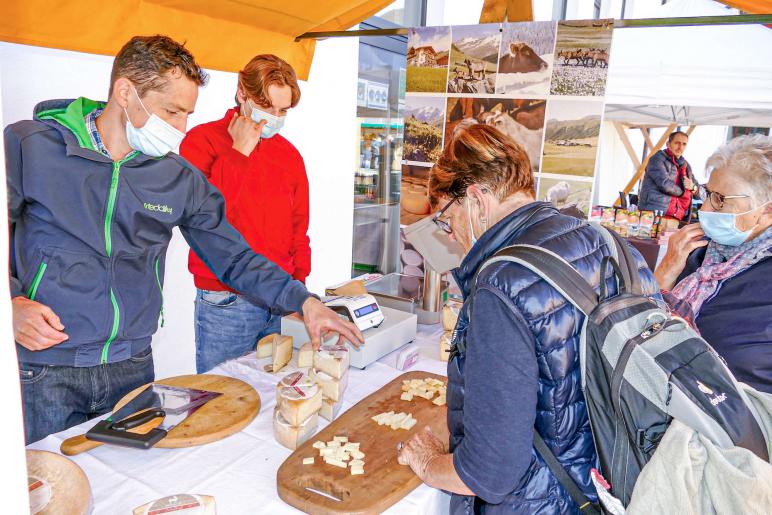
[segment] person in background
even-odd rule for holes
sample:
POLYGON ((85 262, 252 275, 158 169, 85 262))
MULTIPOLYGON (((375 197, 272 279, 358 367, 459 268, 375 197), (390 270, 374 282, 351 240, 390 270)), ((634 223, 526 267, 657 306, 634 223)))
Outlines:
MULTIPOLYGON (((581 490, 594 503, 597 498, 589 473, 596 464, 596 455, 580 379, 579 342, 584 315, 549 284, 518 264, 504 261, 481 271, 478 277, 473 309, 470 314, 470 290, 480 265, 499 250, 513 244, 539 245, 569 261, 598 291, 602 258, 611 253, 601 233, 585 222, 559 213, 551 203, 535 201, 534 180, 528 156, 522 147, 494 127, 476 124, 457 132, 430 173, 429 192, 434 206, 444 205, 434 216, 435 223, 464 248, 465 258, 453 274, 465 298, 454 333, 452 358, 448 361, 447 428, 437 435, 426 426, 399 449, 398 461, 409 466, 428 485, 452 493, 450 514, 537 514, 576 513, 580 510, 534 448, 534 430, 540 435, 581 490)), ((640 254, 631 249, 637 260, 645 291, 659 292, 640 254)), ((617 284, 609 277, 605 284, 615 292, 617 284)))
POLYGON ((695 180, 690 166, 683 156, 688 142, 688 134, 677 130, 669 135, 666 149, 656 153, 648 162, 639 195, 639 211, 661 211, 665 216, 681 221, 688 219, 693 198, 702 198, 699 186, 695 180))
MULTIPOLYGON (((297 280, 304 283, 311 270, 311 251, 307 234, 309 222, 309 199, 308 182, 303 160, 296 148, 280 134, 287 114, 300 101, 300 91, 295 72, 289 64, 275 55, 264 54, 254 57, 239 73, 235 99, 237 106, 227 110, 222 119, 199 125, 189 131, 180 148, 181 155, 202 171, 225 198, 227 219, 243 236, 253 251, 262 254, 297 280)), ((279 332, 282 312, 272 312, 270 306, 252 300, 220 281, 199 255, 191 249, 188 266, 197 288, 195 309, 196 368, 200 374, 222 362, 241 356, 256 347, 257 341, 266 335, 279 332)))
POLYGON ((4 131, 11 244, 10 271, 14 337, 18 356, 27 443, 109 412, 126 393, 155 379, 151 341, 163 312, 163 278, 166 253, 174 228, 178 227, 190 246, 207 262, 222 282, 259 302, 276 309, 301 312, 314 344, 318 347, 321 334, 335 331, 356 345, 362 342, 361 333, 312 296, 303 284, 262 256, 254 252, 226 219, 223 195, 198 171, 173 151, 183 139, 188 119, 207 76, 184 46, 165 36, 135 36, 120 49, 113 62, 107 103, 85 99, 44 101, 36 106, 33 119, 10 124, 4 131))
POLYGON ((754 135, 736 138, 720 148, 708 159, 707 166, 712 170, 705 188, 709 196, 699 212, 699 224, 686 225, 671 237, 664 257, 655 272, 655 276, 671 309, 692 323, 723 358, 736 377, 760 391, 772 393, 772 136, 754 135))

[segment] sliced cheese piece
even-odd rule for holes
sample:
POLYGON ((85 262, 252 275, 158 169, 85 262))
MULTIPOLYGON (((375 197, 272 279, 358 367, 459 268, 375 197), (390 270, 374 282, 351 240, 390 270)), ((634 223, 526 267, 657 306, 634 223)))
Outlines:
POLYGON ((297 364, 298 368, 308 368, 313 366, 313 361, 314 353, 312 345, 310 341, 303 344, 298 353, 297 364))
POLYGON ((311 446, 314 448, 318 449, 322 449, 326 448, 326 443, 322 441, 317 441, 311 446))
POLYGON ((333 440, 339 442, 343 443, 347 443, 348 442, 348 438, 344 436, 335 436, 333 440))
POLYGON ((274 337, 272 351, 272 359, 273 373, 277 373, 286 365, 290 362, 293 350, 293 338, 290 336, 275 334, 274 337))
POLYGON ((418 421, 411 416, 410 416, 406 418, 405 418, 400 425, 400 429, 410 430, 417 422, 418 421))
MULTIPOLYGON (((290 380, 290 384, 281 388, 277 397, 277 406, 285 420, 287 420, 291 425, 298 426, 313 415, 317 414, 322 406, 322 392, 317 384, 294 384, 290 380)), ((299 382, 304 378, 296 378, 299 382)))
POLYGON ((155 515, 168 513, 172 512, 176 515, 216 515, 216 505, 214 497, 206 495, 186 494, 178 494, 159 499, 138 507, 133 510, 133 515, 155 515))
POLYGON ((315 380, 322 390, 324 396, 336 402, 341 400, 347 385, 348 377, 348 373, 346 373, 339 379, 334 378, 331 376, 312 367, 309 372, 310 377, 315 380))
POLYGON ((354 459, 349 462, 349 466, 352 467, 363 467, 365 463, 363 460, 359 459, 354 459))
POLYGON ((258 359, 268 358, 272 356, 274 338, 276 334, 272 334, 262 338, 258 341, 256 350, 258 359))
POLYGON ((366 454, 362 452, 357 450, 352 450, 351 453, 352 458, 356 460, 360 460, 364 459, 365 455, 366 454))
POLYGON ((342 401, 334 401, 331 399, 323 398, 322 405, 319 413, 321 417, 331 422, 335 419, 340 411, 342 405, 342 401))
POLYGON ((449 360, 451 345, 452 335, 452 331, 447 331, 440 337, 439 348, 439 356, 440 360, 446 362, 449 360))
POLYGON ((314 464, 314 457, 307 457, 302 460, 302 464, 305 465, 309 465, 314 464))
POLYGON ((413 394, 409 392, 403 392, 400 398, 402 399, 400 400, 411 401, 413 400, 413 394))
POLYGON ((325 458, 325 462, 328 464, 336 466, 342 468, 347 468, 348 466, 346 462, 332 458, 325 458))
POLYGON ((448 300, 444 306, 443 305, 441 316, 443 328, 446 331, 451 331, 455 329, 462 303, 452 300, 448 300))
POLYGON ((443 394, 435 399, 434 398, 433 404, 440 406, 445 405, 446 403, 446 398, 443 394))
POLYGON ((363 475, 364 473, 364 468, 362 467, 352 467, 350 470, 350 474, 353 475, 363 475))
POLYGON ((299 426, 292 426, 283 416, 277 408, 274 412, 273 426, 275 439, 282 445, 290 449, 294 450, 314 434, 315 434, 318 423, 318 415, 314 414, 305 421, 299 426))
POLYGON ((344 345, 323 345, 318 352, 314 353, 313 358, 313 367, 319 371, 323 372, 336 379, 340 379, 345 375, 347 375, 350 361, 350 356, 348 348, 344 345))

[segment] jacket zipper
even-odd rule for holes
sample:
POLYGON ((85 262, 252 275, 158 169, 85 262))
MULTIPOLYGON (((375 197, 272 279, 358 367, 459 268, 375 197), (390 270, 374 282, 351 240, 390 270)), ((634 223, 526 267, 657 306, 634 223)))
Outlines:
MULTIPOLYGON (((112 173, 104 224, 106 256, 111 259, 112 250, 111 228, 118 189, 120 173, 120 166, 133 158, 138 153, 132 152, 126 157, 118 162, 113 162, 112 173)), ((110 298, 113 310, 113 322, 110 335, 103 347, 101 355, 101 364, 106 364, 108 359, 110 346, 117 336, 120 320, 120 311, 114 291, 111 285, 110 290, 110 298)))
POLYGON ((47 267, 47 265, 45 262, 41 262, 32 282, 27 292, 27 296, 30 300, 34 300, 40 283, 47 267))
POLYGON ((159 259, 158 256, 155 260, 155 274, 158 287, 161 298, 161 303, 160 314, 161 322, 160 324, 162 328, 164 325, 164 303, 163 288, 161 284, 159 275, 158 266, 159 259))

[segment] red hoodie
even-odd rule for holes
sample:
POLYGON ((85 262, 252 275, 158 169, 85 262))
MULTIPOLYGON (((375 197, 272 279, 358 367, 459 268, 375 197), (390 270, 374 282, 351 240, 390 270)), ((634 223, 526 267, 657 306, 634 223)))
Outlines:
MULTIPOLYGON (((226 201, 226 218, 242 235, 254 251, 265 256, 295 278, 304 282, 310 271, 311 252, 307 232, 309 220, 308 182, 302 157, 294 146, 279 134, 261 140, 248 158, 232 148, 232 139, 227 130, 228 124, 238 109, 234 108, 227 111, 224 118, 194 127, 187 134, 180 147, 180 154, 204 173, 211 183, 221 191, 226 201)), ((195 285, 201 289, 234 291, 221 283, 196 254, 190 250, 188 270, 194 275, 195 285)))

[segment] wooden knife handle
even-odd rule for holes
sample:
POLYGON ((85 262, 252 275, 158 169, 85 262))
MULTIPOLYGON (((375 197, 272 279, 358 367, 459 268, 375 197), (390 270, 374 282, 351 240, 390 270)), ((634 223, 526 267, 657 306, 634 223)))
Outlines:
MULTIPOLYGON (((60 447, 60 451, 65 455, 71 456, 93 449, 104 444, 94 440, 87 439, 84 433, 82 435, 71 437, 63 441, 60 447)), ((143 434, 158 427, 164 419, 159 417, 151 420, 141 425, 129 430, 129 432, 143 434)))

